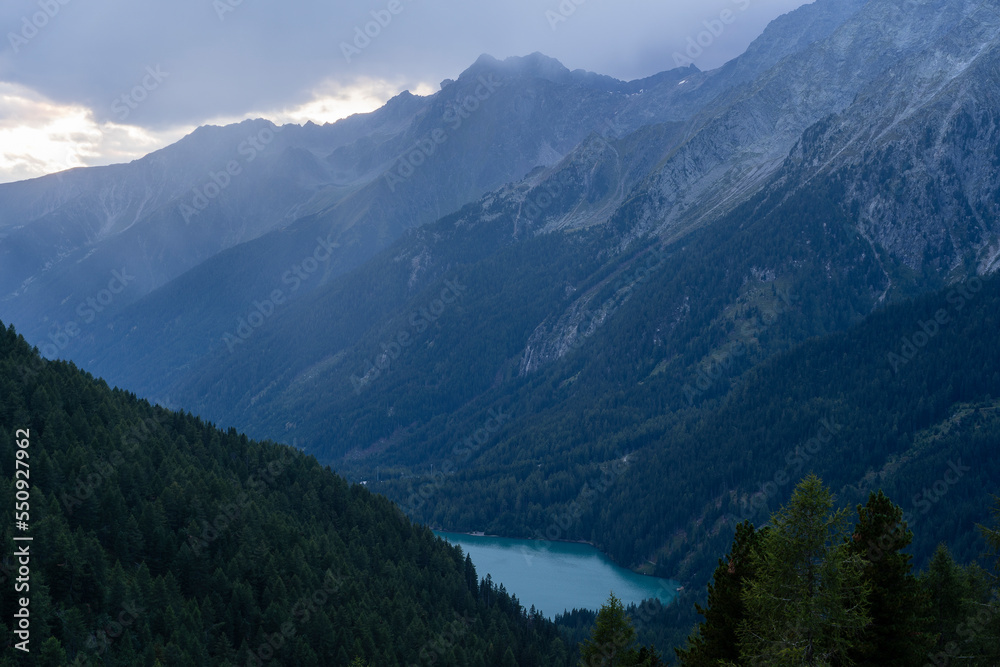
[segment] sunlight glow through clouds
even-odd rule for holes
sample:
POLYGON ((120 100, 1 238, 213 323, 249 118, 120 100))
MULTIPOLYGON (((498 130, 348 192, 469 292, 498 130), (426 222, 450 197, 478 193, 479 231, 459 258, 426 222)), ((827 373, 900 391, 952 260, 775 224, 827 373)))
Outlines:
MULTIPOLYGON (((55 104, 27 88, 0 81, 0 182, 9 182, 36 177, 76 167, 104 165, 131 161, 172 143, 194 130, 194 126, 178 127, 155 131, 132 125, 96 122, 93 113, 84 106, 55 104)), ((211 119, 208 124, 223 125, 261 116, 278 124, 290 123, 303 124, 310 120, 318 124, 330 123, 353 114, 373 111, 407 87, 396 82, 366 79, 344 89, 328 82, 317 89, 312 100, 291 108, 250 113, 240 117, 211 119)), ((410 91, 418 95, 431 95, 437 89, 427 84, 419 84, 410 91)))
POLYGON ((132 126, 109 123, 97 124, 90 109, 77 105, 58 105, 21 86, 0 82, 0 183, 35 177, 71 168, 129 161, 178 139, 186 132, 180 129, 158 133, 132 126))
POLYGON ((269 119, 278 124, 287 123, 303 124, 310 120, 318 124, 331 123, 356 113, 363 113, 373 111, 385 104, 389 99, 406 89, 415 95, 424 96, 433 94, 438 88, 422 82, 414 87, 397 82, 391 82, 384 80, 364 79, 347 88, 341 88, 332 82, 327 82, 315 90, 313 100, 293 108, 270 113, 261 113, 256 115, 269 119))

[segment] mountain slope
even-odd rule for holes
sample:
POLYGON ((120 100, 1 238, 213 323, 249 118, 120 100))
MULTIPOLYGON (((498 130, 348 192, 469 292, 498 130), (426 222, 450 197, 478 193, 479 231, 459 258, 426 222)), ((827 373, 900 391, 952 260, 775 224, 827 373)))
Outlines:
MULTIPOLYGON (((73 306, 99 294, 115 270, 131 277, 127 286, 103 307, 102 319, 228 248, 241 247, 241 261, 256 267, 263 279, 221 290, 215 300, 250 300, 264 284, 310 254, 317 236, 330 239, 334 254, 324 265, 323 275, 336 275, 356 266, 409 228, 438 218, 487 191, 521 177, 536 165, 552 165, 634 96, 628 84, 609 78, 570 72, 556 62, 537 54, 501 62, 485 56, 436 94, 422 99, 404 92, 377 111, 321 127, 314 125, 277 127, 267 121, 249 121, 224 128, 204 127, 176 144, 128 165, 78 170, 0 187, 0 297, 6 312, 34 342, 55 345, 62 358, 74 355, 78 335, 63 346, 51 339, 81 319, 73 306), (290 234, 280 233, 296 220, 301 221, 290 234), (244 244, 276 230, 258 243, 244 244)), ((687 70, 659 76, 656 85, 670 88, 687 70)), ((88 320, 83 337, 97 335, 88 320)))
MULTIPOLYGON (((113 322, 114 313, 145 294, 135 281, 125 294, 118 296, 96 324, 89 320, 78 335, 62 339, 57 353, 92 366, 124 328, 140 327, 132 339, 174 340, 163 336, 161 322, 171 322, 188 338, 180 342, 190 364, 208 349, 189 340, 217 341, 260 301, 279 288, 289 297, 302 296, 327 280, 353 268, 400 236, 407 229, 436 219, 489 190, 519 178, 536 166, 556 163, 595 130, 599 130, 635 95, 629 85, 609 78, 569 72, 557 63, 538 55, 501 62, 485 57, 427 101, 402 132, 376 141, 370 136, 334 150, 326 160, 338 175, 351 164, 361 171, 331 196, 321 188, 308 203, 294 207, 295 222, 277 221, 275 231, 220 253, 155 296, 162 318, 153 323, 127 316, 113 322), (286 281, 286 275, 318 253, 324 259, 310 268, 309 277, 286 281), (227 279, 234 266, 243 274, 240 280, 227 279)), ((11 305, 19 323, 25 319, 30 339, 50 346, 72 319, 74 298, 59 292, 58 306, 39 299, 30 301, 36 319, 47 318, 47 336, 11 305)), ((658 76, 657 87, 672 87, 686 69, 658 76)), ((118 376, 119 369, 101 367, 99 371, 140 390, 133 377, 118 376)))
MULTIPOLYGON (((177 214, 192 203, 183 198, 169 206, 158 224, 138 219, 128 241, 74 240, 59 257, 50 257, 45 247, 17 238, 21 232, 38 241, 45 217, 6 240, 10 267, 18 267, 21 257, 30 264, 0 278, 0 285, 11 285, 5 310, 48 355, 73 358, 135 389, 159 392, 113 366, 103 367, 98 351, 117 347, 122 330, 133 331, 131 345, 145 350, 152 341, 178 341, 168 358, 192 365, 265 296, 284 285, 282 278, 314 253, 321 238, 330 256, 318 266, 318 274, 294 282, 296 296, 359 264, 406 229, 440 217, 486 191, 520 177, 535 165, 551 165, 594 130, 614 140, 650 124, 677 123, 665 137, 637 134, 609 184, 609 195, 600 207, 583 207, 561 225, 589 225, 606 220, 639 180, 676 148, 689 123, 721 94, 764 71, 792 53, 828 36, 835 25, 856 13, 862 3, 825 0, 782 17, 752 44, 746 55, 711 73, 684 68, 627 83, 583 71, 572 72, 540 54, 500 62, 485 56, 429 99, 402 94, 378 111, 321 128, 286 126, 275 144, 260 153, 285 171, 272 182, 239 176, 237 187, 226 188, 205 213, 194 216, 198 229, 178 229, 177 214), (229 246, 276 227, 282 228, 256 242, 245 243, 157 297, 164 319, 151 326, 133 314, 112 323, 112 315, 173 276, 229 246), (98 309, 85 306, 87 298, 101 298, 109 278, 123 267, 131 279, 127 287, 98 309), (234 266, 244 269, 242 280, 222 278, 234 266), (88 253, 79 267, 69 260, 88 253), (219 304, 234 304, 228 313, 219 304), (203 307, 205 290, 212 293, 203 307)), ((102 210, 87 212, 94 187, 73 186, 75 210, 65 202, 47 215, 79 227, 82 217, 93 217, 92 226, 115 227, 102 210)), ((14 200, 6 219, 39 216, 36 192, 62 183, 41 178, 43 182, 11 186, 0 200, 14 200)), ((207 130, 182 142, 190 155, 207 137, 207 130)), ((149 177, 143 196, 169 199, 149 177)), ((192 160, 185 173, 207 173, 211 165, 192 160)), ((79 181, 96 176, 85 171, 66 175, 79 181)), ((151 376, 165 376, 174 369, 159 367, 151 376)), ((113 183, 115 198, 128 189, 113 183)))
MULTIPOLYGON (((843 329, 865 316, 889 295, 900 296, 938 287, 948 280, 990 269, 989 262, 961 266, 938 245, 922 253, 934 260, 926 273, 914 273, 908 246, 883 244, 873 234, 899 234, 872 225, 863 212, 884 209, 884 188, 869 181, 879 155, 912 154, 924 142, 922 128, 939 133, 933 153, 923 154, 921 174, 954 171, 951 155, 966 156, 953 184, 919 179, 910 189, 927 193, 922 217, 910 210, 908 244, 930 229, 964 230, 985 220, 976 236, 955 236, 950 246, 957 255, 977 257, 997 243, 992 210, 951 204, 954 186, 991 194, 1000 189, 988 152, 971 147, 993 146, 988 114, 980 131, 968 137, 955 130, 961 114, 942 124, 938 94, 910 97, 906 120, 914 130, 902 136, 870 129, 894 124, 899 109, 882 101, 900 99, 901 92, 878 79, 844 114, 812 126, 762 193, 715 222, 712 229, 651 254, 641 250, 657 243, 642 236, 645 214, 643 168, 683 139, 683 130, 676 124, 648 127, 618 141, 591 140, 566 162, 532 176, 397 244, 360 272, 275 316, 251 336, 209 356, 209 363, 171 375, 159 374, 153 396, 201 408, 220 418, 279 438, 293 435, 331 460, 396 434, 424 432, 431 418, 448 414, 499 383, 499 393, 522 391, 510 378, 523 378, 572 352, 609 321, 618 334, 597 344, 619 346, 617 356, 592 345, 574 365, 594 394, 618 392, 618 376, 632 377, 638 367, 674 378, 676 398, 697 365, 747 341, 755 347, 733 372, 807 336, 843 329), (394 379, 374 366, 397 332, 408 330, 407 318, 428 301, 444 279, 456 276, 474 286, 475 303, 462 302, 433 325, 455 342, 427 340, 390 366, 406 373, 394 379), (763 328, 751 310, 762 305, 754 292, 771 285, 798 295, 799 303, 783 305, 784 319, 762 337, 752 332, 763 328), (826 138, 830 126, 867 134, 861 160, 847 161, 848 153, 826 138), (618 207, 606 225, 544 239, 533 234, 579 229, 609 207, 618 207), (355 377, 366 387, 374 377, 394 398, 388 402, 357 395, 355 377), (434 387, 417 398, 405 398, 415 383, 434 387), (822 150, 838 156, 836 165, 813 156, 822 150), (595 373, 605 355, 613 365, 607 372, 595 373), (750 336, 733 335, 738 326, 749 326, 750 336), (693 304, 700 304, 697 320, 687 316, 693 304), (455 388, 442 384, 442 375, 455 378, 455 388), (671 332, 649 338, 651 330, 671 332), (492 324, 482 334, 483 317, 492 324)), ((901 61, 907 69, 922 67, 943 81, 956 108, 990 98, 996 80, 981 76, 991 61, 980 40, 987 36, 946 23, 943 41, 962 54, 980 53, 975 68, 942 71, 942 52, 929 48, 901 61)))
MULTIPOLYGON (((180 406, 260 436, 296 442, 353 479, 373 479, 412 516, 447 528, 589 540, 625 564, 698 580, 725 546, 728 518, 785 452, 781 448, 819 428, 818 406, 845 410, 858 421, 844 449, 828 450, 820 473, 847 494, 872 472, 906 496, 916 484, 933 484, 932 454, 918 444, 933 439, 950 453, 981 456, 977 427, 992 439, 993 358, 980 343, 988 338, 989 310, 970 331, 976 354, 953 364, 958 344, 950 337, 947 355, 921 371, 959 388, 926 402, 876 364, 872 346, 892 347, 875 327, 887 305, 993 271, 997 264, 996 73, 997 17, 987 5, 961 0, 939 8, 921 2, 905 13, 891 0, 844 4, 840 14, 825 1, 775 23, 742 59, 712 74, 685 69, 631 84, 561 68, 539 55, 500 63, 483 57, 454 85, 478 86, 492 73, 505 84, 487 101, 537 119, 552 101, 628 99, 590 107, 580 118, 560 115, 547 126, 560 143, 538 167, 453 212, 409 230, 368 217, 392 183, 437 216, 436 182, 451 183, 428 169, 384 178, 283 228, 214 257, 87 332, 78 354, 104 375, 165 404, 180 406), (766 370, 778 364, 803 383, 786 360, 802 358, 803 342, 837 334, 864 336, 848 366, 824 357, 823 372, 847 374, 853 385, 817 385, 806 404, 766 370), (854 369, 911 401, 913 405, 882 405, 854 369), (354 270, 337 275, 325 265, 337 242, 343 257, 365 247, 354 270), (898 423, 890 439, 869 426, 898 423), (669 99, 659 110, 646 102, 669 99)), ((486 155, 521 160, 527 148, 485 113, 461 123, 489 141, 439 143, 433 158, 460 160, 466 185, 485 183, 486 155), (470 145, 492 148, 462 163, 470 145)), ((449 100, 437 97, 438 109, 415 125, 427 136, 449 100)), ((970 498, 961 513, 967 519, 978 510, 970 498)))
MULTIPOLYGON (((6 473, 0 482, 4 544, 30 545, 30 589, 20 589, 30 600, 30 648, 46 664, 83 664, 93 660, 108 665, 233 665, 237 664, 346 665, 357 657, 365 664, 404 665, 435 659, 450 664, 501 664, 507 651, 522 665, 571 664, 554 626, 541 616, 529 615, 512 597, 477 577, 472 563, 425 528, 415 527, 388 501, 340 479, 294 448, 251 441, 232 430, 224 433, 184 413, 170 413, 116 390, 65 363, 45 362, 11 329, 0 328, 0 467, 12 472, 16 450, 25 451, 30 487, 28 543, 12 543, 15 475, 6 473)), ((0 665, 20 664, 10 621, 17 610, 15 596, 3 595, 0 635, 6 647, 0 665)), ((19 561, 7 550, 0 572, 6 586, 18 573, 19 561)))
MULTIPOLYGON (((962 22, 977 21, 984 10, 959 1, 928 19, 921 11, 895 18, 887 1, 833 6, 826 2, 804 7, 773 23, 742 57, 712 73, 676 72, 676 78, 655 77, 655 82, 626 84, 603 77, 570 71, 538 55, 502 63, 483 57, 447 89, 469 80, 509 81, 511 70, 549 87, 571 83, 591 95, 622 95, 634 88, 627 105, 593 106, 584 117, 583 127, 600 127, 603 112, 612 134, 607 139, 591 136, 553 170, 532 172, 522 183, 494 194, 520 204, 531 228, 541 219, 544 232, 590 227, 614 219, 623 232, 619 241, 623 248, 650 235, 676 240, 700 224, 709 223, 788 172, 783 163, 811 123, 843 111, 854 129, 889 121, 882 99, 905 99, 901 70, 930 72, 956 90, 986 71, 951 68, 938 56, 946 46, 954 58, 971 57, 989 43, 990 23, 973 32, 962 22), (644 118, 641 107, 673 121, 633 129, 644 118), (878 21, 894 19, 893 31, 881 31, 878 21)), ((237 329, 249 334, 272 315, 268 297, 278 288, 282 297, 299 296, 323 284, 324 280, 358 263, 403 229, 354 224, 368 214, 368 202, 385 200, 389 193, 356 200, 351 195, 334 207, 209 262, 152 296, 138 308, 98 328, 89 328, 67 352, 115 381, 163 401, 183 394, 184 378, 222 350, 232 353, 237 329), (338 245, 316 274, 298 279, 288 273, 319 251, 325 255, 331 243, 338 245)), ((412 189, 413 195, 451 189, 434 169, 419 169, 393 186, 412 189)), ((957 252, 979 254, 987 267, 995 258, 995 233, 987 223, 966 248, 961 238, 957 252)), ((462 173, 475 173, 475 149, 445 153, 460 144, 449 138, 430 158, 463 163, 462 173)), ((495 95, 513 94, 515 100, 542 94, 519 80, 506 84, 495 95)), ((915 126, 939 122, 926 112, 931 100, 918 97, 911 106, 915 126)), ((873 135, 868 151, 891 150, 893 136, 873 135)), ((508 149, 509 139, 495 142, 495 155, 523 154, 524 149, 508 149)), ((855 206, 877 206, 878 193, 869 188, 855 206)), ((939 286, 941 267, 921 277, 923 284, 939 286)), ((869 241, 883 232, 862 222, 858 228, 869 241)), ((811 167, 795 175, 801 188, 815 175, 811 167)), ((911 294, 910 288, 885 268, 888 282, 911 294)), ((295 317, 282 306, 274 309, 276 319, 295 317)), ((869 248, 887 264, 897 260, 876 248, 869 248)), ((974 142, 991 142, 990 131, 983 131, 974 142)), ((944 183, 926 184, 937 197, 944 183)), ((989 170, 978 171, 989 186, 989 170)), ((993 79, 986 77, 979 87, 985 90, 993 79)), ((516 105, 505 107, 507 115, 516 114, 516 105)), ((423 128, 425 137, 433 133, 432 124, 423 128)), ((384 179, 368 188, 386 187, 384 179)), ((483 120, 475 114, 466 125, 483 120)))

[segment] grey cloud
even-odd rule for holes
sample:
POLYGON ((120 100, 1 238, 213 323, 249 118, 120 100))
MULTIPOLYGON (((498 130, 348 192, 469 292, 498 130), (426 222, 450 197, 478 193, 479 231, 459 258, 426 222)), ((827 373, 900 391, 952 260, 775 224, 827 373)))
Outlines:
POLYGON ((642 0, 507 0, 498 3, 479 0, 366 0, 362 2, 251 0, 5 0, 0 11, 0 80, 23 84, 58 102, 83 104, 92 109, 99 121, 110 120, 154 128, 199 123, 211 117, 232 116, 306 102, 315 88, 327 79, 347 87, 360 78, 390 79, 410 87, 454 77, 484 52, 500 58, 539 51, 558 59, 571 69, 582 68, 630 80, 674 67, 674 55, 715 23, 723 9, 735 17, 694 62, 703 69, 714 67, 741 52, 771 19, 802 4, 800 0, 710 0, 695 6, 642 0), (356 51, 344 55, 344 42, 356 51))

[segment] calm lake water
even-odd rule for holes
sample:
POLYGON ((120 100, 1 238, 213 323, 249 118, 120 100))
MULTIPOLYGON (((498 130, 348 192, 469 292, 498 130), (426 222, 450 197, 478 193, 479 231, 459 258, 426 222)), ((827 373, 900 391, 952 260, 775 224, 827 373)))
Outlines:
POLYGON ((470 554, 480 579, 490 574, 494 582, 503 584, 508 592, 516 595, 520 603, 528 609, 533 605, 549 617, 574 608, 599 609, 606 601, 611 590, 626 605, 655 597, 666 603, 672 601, 676 595, 677 582, 637 574, 616 565, 597 549, 585 544, 539 541, 477 536, 434 531, 437 535, 460 547, 470 554))

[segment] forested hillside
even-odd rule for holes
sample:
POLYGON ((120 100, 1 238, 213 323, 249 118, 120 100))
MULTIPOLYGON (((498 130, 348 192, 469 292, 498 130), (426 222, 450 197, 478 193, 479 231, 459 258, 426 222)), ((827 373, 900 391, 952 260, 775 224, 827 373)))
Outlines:
MULTIPOLYGON (((401 95, 379 113, 332 128, 325 163, 362 190, 323 189, 291 218, 256 240, 224 251, 83 330, 69 358, 161 406, 181 408, 258 437, 294 443, 343 475, 399 503, 410 518, 452 530, 590 541, 630 568, 704 582, 737 517, 773 510, 788 494, 791 482, 765 487, 778 474, 822 473, 837 491, 860 498, 876 481, 908 500, 934 484, 953 465, 978 465, 996 434, 997 364, 989 345, 994 288, 988 286, 959 313, 946 290, 995 271, 998 257, 996 120, 997 14, 977 1, 957 0, 900 13, 895 0, 822 0, 775 21, 741 57, 710 73, 687 67, 628 83, 565 68, 538 54, 501 63, 486 57, 424 101, 401 95), (476 107, 430 155, 411 150, 454 113, 459 101, 476 107), (921 304, 886 307, 940 288, 947 320, 924 332, 921 304), (919 334, 928 340, 910 359, 899 341, 919 334), (794 448, 824 437, 820 450, 799 458, 794 448), (801 376, 802 364, 822 371, 801 376)), ((992 488, 994 468, 984 460, 927 510, 973 521, 982 507, 970 488, 992 488)), ((937 529, 917 537, 916 557, 926 561, 938 539, 947 539, 962 560, 975 556, 975 534, 937 529)), ((59 325, 59 307, 37 314, 47 325, 59 325)), ((68 289, 55 300, 74 304, 68 289)))
POLYGON ((472 562, 424 528, 415 526, 387 500, 338 477, 296 449, 219 430, 187 414, 164 411, 104 383, 66 363, 43 361, 12 329, 0 328, 0 532, 4 551, 0 572, 5 591, 0 603, 1 665, 234 665, 238 664, 351 665, 467 664, 472 665, 569 665, 570 653, 551 622, 522 608, 502 587, 478 579, 472 562), (30 482, 28 530, 15 532, 15 450, 29 453, 19 458, 30 482), (22 562, 13 557, 15 535, 30 535, 30 587, 8 595, 22 562), (12 648, 24 639, 11 626, 21 594, 30 600, 30 656, 12 648))
MULTIPOLYGON (((275 434, 308 435, 311 451, 357 479, 368 479, 416 518, 445 528, 544 538, 554 516, 571 515, 557 538, 590 540, 623 564, 703 582, 735 516, 744 516, 749 498, 786 466, 787 453, 825 430, 822 419, 837 427, 833 444, 789 468, 798 474, 812 469, 859 500, 875 479, 904 499, 933 484, 958 456, 979 463, 998 433, 993 402, 1000 395, 995 354, 997 280, 974 279, 916 303, 900 303, 864 319, 891 285, 900 298, 916 284, 903 265, 881 265, 850 226, 836 178, 794 194, 782 186, 751 201, 714 225, 672 245, 638 244, 622 257, 605 251, 627 234, 630 212, 622 212, 610 226, 564 235, 513 237, 526 224, 505 201, 482 202, 424 228, 329 289, 290 307, 291 316, 200 370, 200 380, 183 401, 242 406, 233 419, 275 434), (543 319, 546 336, 565 345, 559 356, 533 363, 547 352, 532 324, 543 319), (915 355, 901 341, 928 338, 915 355), (608 473, 617 463, 629 466, 627 477, 608 473), (748 372, 782 350, 787 356, 748 372), (794 341, 827 335, 795 349, 794 341)), ((948 539, 962 560, 976 557, 974 533, 946 534, 941 527, 915 544, 920 562, 926 561, 938 540, 948 539)), ((950 492, 948 510, 974 521, 983 506, 965 483, 950 492)), ((992 488, 993 470, 988 460, 967 477, 992 488)), ((787 483, 753 511, 761 513, 787 498, 787 483)))
MULTIPOLYGON (((693 554, 725 529, 724 515, 743 516, 748 499, 787 466, 786 456, 824 430, 823 418, 837 429, 832 444, 789 467, 789 473, 816 470, 860 500, 875 479, 906 499, 935 482, 957 456, 978 466, 949 497, 948 509, 983 507, 979 499, 969 496, 977 487, 995 490, 996 475, 988 454, 999 434, 993 402, 1000 394, 1000 360, 996 356, 998 280, 976 278, 915 302, 898 303, 861 320, 887 284, 838 217, 834 193, 792 198, 759 220, 737 214, 685 244, 686 261, 667 246, 658 260, 638 262, 623 275, 641 279, 632 298, 617 309, 614 326, 591 326, 601 316, 595 311, 578 325, 567 356, 542 371, 504 385, 503 366, 483 367, 503 350, 487 342, 504 329, 474 335, 462 324, 480 322, 479 302, 470 297, 442 317, 442 324, 426 334, 431 346, 406 353, 364 390, 395 413, 345 413, 356 419, 333 430, 332 448, 368 441, 342 464, 368 477, 382 463, 382 489, 420 519, 451 528, 539 536, 555 517, 576 507, 575 520, 560 537, 591 540, 625 564, 658 563, 662 575, 687 577, 694 562, 711 563, 693 554), (421 411, 420 405, 434 395, 462 400, 451 388, 450 367, 478 368, 465 377, 464 396, 476 396, 464 409, 440 419, 421 411), (413 393, 409 365, 435 348, 448 351, 436 383, 413 393), (627 456, 630 474, 592 503, 583 494, 612 462, 627 456), (851 272, 825 273, 825 259, 851 257, 851 272), (789 349, 790 341, 839 330, 846 331, 789 349), (491 409, 508 418, 484 432, 491 409), (749 371, 782 348, 785 356, 749 371), (454 474, 431 473, 451 460, 454 474), (357 432, 367 423, 385 430, 357 432), (403 478, 385 473, 402 469, 403 478)), ((975 556, 974 536, 962 530, 961 535, 935 534, 917 544, 922 563, 939 539, 957 539, 956 551, 964 560, 975 556)), ((757 510, 773 509, 786 498, 791 485, 785 485, 757 510)), ((622 283, 614 277, 596 288, 610 298, 622 283)), ((504 323, 515 327, 515 313, 531 301, 509 297, 516 308, 504 323)), ((563 260, 556 251, 547 267, 558 268, 563 260)), ((477 283, 460 272, 464 285, 477 283)))

